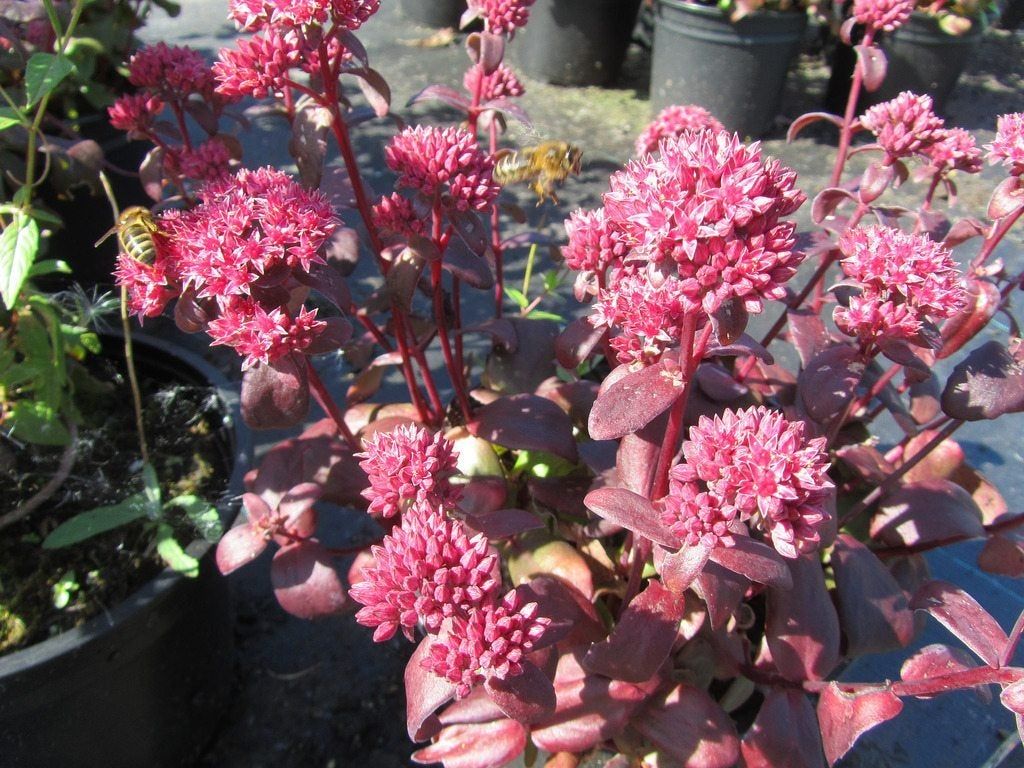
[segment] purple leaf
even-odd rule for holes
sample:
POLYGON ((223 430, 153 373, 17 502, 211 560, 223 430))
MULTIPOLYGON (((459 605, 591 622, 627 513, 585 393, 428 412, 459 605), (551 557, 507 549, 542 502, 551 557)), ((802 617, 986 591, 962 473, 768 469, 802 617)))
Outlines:
POLYGON ((820 225, 828 219, 833 216, 838 207, 846 200, 856 201, 855 197, 850 191, 839 188, 831 187, 823 190, 817 194, 812 202, 811 211, 811 216, 814 223, 820 225))
POLYGON ((735 573, 742 575, 754 582, 782 589, 789 589, 792 585, 792 577, 787 563, 772 547, 745 536, 737 536, 733 547, 716 547, 710 554, 710 560, 735 573))
POLYGON ((879 484, 894 471, 894 467, 875 446, 864 444, 843 445, 836 450, 836 455, 865 482, 875 485, 879 484))
POLYGON ((490 335, 495 343, 509 352, 515 352, 518 345, 518 339, 515 326, 510 320, 503 318, 491 318, 483 322, 463 329, 463 333, 485 333, 490 335))
POLYGON ((806 368, 812 360, 832 343, 830 336, 819 314, 804 308, 787 310, 787 324, 790 334, 790 341, 795 347, 802 366, 806 368))
POLYGON ((885 78, 887 70, 887 60, 884 51, 876 46, 856 45, 857 65, 861 70, 865 91, 872 92, 878 90, 885 78))
POLYGON ((218 543, 216 551, 216 563, 221 574, 226 576, 255 559, 265 550, 269 543, 266 537, 248 523, 235 526, 225 533, 218 543))
POLYGON ((671 406, 683 393, 683 385, 677 369, 673 372, 668 361, 664 360, 658 363, 624 375, 599 393, 589 418, 589 433, 593 439, 615 439, 639 430, 671 406))
POLYGON ((820 562, 816 555, 806 555, 788 562, 793 575, 793 587, 787 591, 772 587, 767 588, 767 615, 765 635, 774 663, 783 677, 795 681, 823 679, 834 669, 839 659, 840 635, 839 619, 826 586, 820 562))
POLYGON ((907 484, 885 497, 871 522, 870 533, 890 545, 915 545, 962 537, 972 538, 985 535, 980 519, 980 511, 968 492, 951 481, 943 479, 932 479, 907 484))
POLYGON ((441 267, 471 287, 483 290, 488 290, 494 286, 494 276, 490 265, 484 257, 473 252, 463 240, 452 240, 445 252, 441 267))
POLYGON ((185 333, 195 333, 204 330, 211 318, 204 308, 202 303, 196 297, 195 290, 191 287, 186 289, 179 295, 174 307, 174 320, 177 327, 185 333))
POLYGON ((1008 641, 1007 635, 992 616, 980 606, 975 599, 959 588, 947 582, 937 580, 927 583, 918 590, 911 602, 911 608, 927 611, 991 667, 1000 666, 1000 656, 1008 641))
POLYGON ((1019 578, 1024 576, 1024 543, 1018 539, 997 535, 989 538, 978 556, 978 564, 981 569, 989 573, 1005 576, 1011 578, 1019 578))
POLYGON ((738 608, 750 586, 748 579, 709 560, 698 575, 695 584, 695 591, 705 602, 709 618, 713 629, 719 629, 725 625, 738 608))
POLYGON ((383 117, 387 115, 390 108, 391 94, 389 86, 381 74, 372 68, 354 68, 346 69, 344 73, 354 75, 357 79, 357 83, 364 96, 378 117, 383 117))
POLYGON ((988 204, 987 215, 990 219, 998 220, 1015 213, 1024 203, 1024 187, 1017 176, 1010 176, 1004 180, 995 188, 988 204))
POLYGON ((571 420, 568 415, 550 400, 531 394, 519 394, 502 397, 480 408, 475 414, 475 420, 466 425, 471 434, 511 449, 546 451, 575 463, 579 459, 571 420))
POLYGON ((1002 343, 990 341, 970 352, 967 358, 957 365, 947 382, 941 401, 943 411, 952 418, 973 421, 996 418, 1004 414, 1024 411, 1024 368, 1002 343))
POLYGON ((556 371, 554 348, 559 329, 557 324, 548 320, 510 317, 506 320, 514 327, 517 341, 514 350, 495 349, 487 360, 485 374, 485 382, 490 388, 504 393, 533 392, 547 379, 555 375, 556 371))
POLYGON ((558 637, 555 641, 569 647, 586 645, 603 640, 606 634, 606 630, 589 598, 573 584, 562 578, 552 575, 533 577, 528 584, 532 601, 538 602, 538 614, 550 618, 551 622, 543 640, 548 641, 548 635, 556 633, 556 625, 569 628, 569 632, 558 637))
POLYGON ((829 122, 837 127, 841 128, 843 124, 842 117, 833 114, 822 112, 811 112, 799 116, 790 126, 787 133, 787 142, 791 142, 795 140, 800 132, 809 125, 822 120, 829 122))
POLYGON ((525 748, 527 739, 526 728, 513 720, 506 718, 485 723, 452 725, 443 728, 434 743, 413 753, 412 760, 421 764, 443 763, 444 768, 488 768, 505 765, 520 755, 525 748))
POLYGON ((820 732, 815 711, 807 697, 800 691, 788 689, 772 688, 768 692, 756 718, 741 744, 742 755, 746 768, 819 768, 823 766, 820 732))
POLYGON ((653 579, 644 591, 637 595, 621 614, 619 621, 606 642, 592 645, 584 659, 584 666, 588 671, 625 682, 640 683, 650 679, 667 659, 677 636, 685 605, 683 598, 672 593, 653 579))
POLYGON ((155 147, 146 154, 139 168, 140 181, 145 192, 153 201, 160 202, 163 197, 163 168, 164 150, 159 147, 155 147))
POLYGON ((833 551, 832 562, 836 584, 836 601, 843 631, 847 640, 846 655, 855 658, 868 653, 883 652, 906 646, 914 636, 914 618, 905 593, 882 562, 864 545, 845 532, 837 537, 833 551))
POLYGON ((489 539, 497 539, 510 538, 530 530, 544 527, 544 523, 533 514, 521 509, 510 509, 506 508, 467 515, 466 522, 477 531, 481 532, 489 539))
POLYGON ((466 697, 451 704, 438 716, 439 721, 444 725, 475 723, 486 723, 496 720, 505 719, 502 711, 487 695, 485 690, 478 685, 466 697))
MULTIPOLYGON (((921 649, 903 663, 900 673, 900 678, 905 681, 911 681, 922 680, 951 674, 971 669, 977 666, 973 657, 963 649, 942 644, 931 644, 921 649)), ((921 696, 920 698, 932 698, 932 696, 921 696)))
POLYGON ((584 360, 588 358, 604 336, 606 329, 594 327, 587 317, 580 317, 571 322, 556 339, 555 350, 558 362, 564 368, 571 371, 575 370, 584 360))
POLYGON ((1024 714, 1024 678, 1005 687, 1000 696, 1000 700, 1003 705, 1012 712, 1019 716, 1024 714))
POLYGON ((271 566, 271 582, 278 602, 285 611, 300 618, 309 619, 340 613, 348 608, 349 601, 341 580, 332 563, 331 556, 327 549, 315 542, 304 542, 281 549, 275 554, 271 566))
POLYGON ((269 364, 259 364, 247 370, 243 376, 241 390, 241 411, 246 424, 253 429, 289 428, 300 423, 306 418, 309 408, 309 389, 305 358, 300 354, 289 354, 269 364))
POLYGON ((715 338, 710 342, 704 352, 704 358, 717 357, 733 357, 749 355, 770 364, 774 362, 773 358, 766 348, 747 334, 744 333, 730 344, 722 345, 715 338))
POLYGON ((902 701, 889 690, 870 691, 856 694, 844 693, 836 682, 832 682, 820 693, 817 712, 825 755, 830 767, 849 751, 860 736, 872 728, 897 716, 902 710, 902 701))
POLYGON ((950 249, 954 248, 966 241, 975 237, 982 236, 988 231, 987 225, 975 218, 964 218, 956 221, 950 228, 943 241, 943 245, 950 249))
POLYGON ((524 724, 532 724, 551 714, 555 709, 556 702, 555 693, 551 680, 533 663, 523 661, 521 674, 502 680, 495 677, 489 677, 485 683, 485 688, 491 700, 501 708, 504 713, 514 720, 524 724))
POLYGON ((337 268, 329 264, 314 264, 309 273, 302 273, 297 269, 298 280, 318 292, 338 309, 343 312, 347 312, 352 303, 351 296, 347 283, 337 268))
POLYGON ((749 320, 749 315, 741 299, 734 297, 722 303, 720 307, 711 316, 715 336, 721 345, 727 345, 735 342, 743 335, 749 320))
POLYGON ((432 636, 426 636, 419 644, 407 663, 404 674, 407 708, 407 729, 410 740, 421 741, 431 737, 439 731, 441 724, 434 712, 455 696, 456 689, 455 685, 424 668, 421 662, 429 657, 431 645, 437 640, 432 636))
POLYGON ((516 120, 528 129, 532 128, 533 125, 526 111, 516 102, 508 98, 499 98, 486 101, 480 105, 480 110, 495 110, 504 114, 516 120))
POLYGON ((580 663, 581 652, 577 651, 560 656, 554 682, 557 702, 554 713, 540 722, 531 732, 531 738, 537 746, 550 752, 583 752, 620 733, 633 712, 647 694, 641 689, 627 683, 588 673, 580 663))
POLYGON ((468 113, 470 106, 470 101, 464 94, 448 86, 437 84, 427 86, 408 100, 407 107, 423 101, 438 100, 464 113, 468 113))
POLYGON ((867 205, 873 202, 883 194, 895 178, 895 171, 892 165, 885 165, 880 160, 868 164, 861 177, 858 193, 862 203, 867 205))
POLYGON ((303 186, 309 189, 317 189, 321 181, 327 148, 327 136, 332 120, 330 112, 323 107, 310 103, 297 110, 291 124, 291 132, 288 144, 289 154, 295 159, 303 186))
POLYGON ((998 309, 1002 299, 999 289, 989 280, 973 277, 968 277, 963 280, 966 290, 966 303, 960 312, 946 320, 939 330, 943 344, 935 353, 936 359, 945 359, 960 349, 987 325, 998 309))
MULTIPOLYGON (((481 64, 485 74, 492 74, 503 60, 505 41, 504 37, 486 32, 468 34, 465 45, 472 62, 481 64)), ((464 15, 463 22, 468 21, 464 15)))
POLYGON ((682 596, 686 591, 700 575, 708 562, 712 549, 709 545, 701 542, 692 546, 684 546, 675 552, 656 549, 655 554, 655 564, 665 586, 677 595, 682 596))
MULTIPOLYGON (((489 242, 488 232, 479 216, 471 210, 462 211, 450 206, 447 210, 447 215, 460 239, 469 249, 472 253, 482 257, 488 252, 489 242)), ((450 241, 449 249, 453 246, 450 241)))
POLYGON ((814 357, 799 375, 798 387, 802 401, 809 415, 817 421, 824 423, 838 414, 852 397, 865 369, 865 365, 859 353, 853 346, 838 344, 826 349, 814 357))
POLYGON ((326 326, 321 330, 304 351, 309 356, 318 355, 336 351, 346 344, 351 338, 353 330, 352 326, 344 317, 329 317, 324 319, 326 326))
POLYGON ((615 468, 620 485, 636 493, 646 494, 652 483, 668 414, 663 414, 635 433, 628 433, 621 438, 616 455, 615 468))
POLYGON ((587 507, 599 516, 649 539, 670 549, 679 548, 679 542, 664 524, 659 513, 648 499, 624 488, 600 488, 589 493, 584 501, 587 507))
POLYGON ((705 363, 699 366, 695 372, 695 380, 701 391, 713 401, 721 403, 731 403, 746 395, 750 391, 746 386, 736 381, 731 373, 720 365, 705 363))
POLYGON ((665 698, 653 706, 648 706, 632 721, 632 725, 658 748, 661 753, 689 768, 728 768, 735 765, 740 753, 739 742, 733 723, 723 709, 703 689, 684 683, 674 688, 665 698))

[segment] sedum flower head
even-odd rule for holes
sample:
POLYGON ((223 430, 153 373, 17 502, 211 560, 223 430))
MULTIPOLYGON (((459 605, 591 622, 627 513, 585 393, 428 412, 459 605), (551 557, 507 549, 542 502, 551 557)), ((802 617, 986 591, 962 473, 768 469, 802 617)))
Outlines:
POLYGON ((981 151, 977 146, 975 138, 970 132, 960 128, 942 128, 934 134, 935 140, 922 148, 922 152, 939 172, 947 174, 955 170, 970 174, 979 173, 982 169, 981 151))
POLYGON ((234 20, 240 29, 247 31, 259 31, 269 26, 285 29, 327 25, 328 21, 348 30, 355 30, 379 10, 379 0, 232 0, 229 4, 229 17, 234 20))
POLYGON ((118 130, 126 131, 131 139, 144 139, 152 133, 154 122, 164 108, 164 103, 158 98, 147 93, 139 93, 120 96, 108 109, 108 113, 111 126, 118 130))
MULTIPOLYGON (((735 509, 735 519, 753 524, 765 534, 779 553, 791 558, 816 549, 820 540, 818 528, 829 516, 825 503, 833 486, 827 475, 829 463, 824 438, 806 439, 803 422, 789 422, 780 413, 761 406, 737 411, 728 410, 712 419, 705 416, 690 430, 689 440, 682 445, 685 462, 673 468, 672 479, 679 484, 673 492, 685 499, 688 492, 679 493, 685 483, 702 483, 723 512, 710 514, 710 533, 722 539, 714 524, 733 519, 728 516, 735 509)), ((707 526, 701 524, 694 533, 707 526)))
POLYGON ((841 262, 842 271, 861 288, 860 294, 851 298, 848 307, 837 307, 833 316, 840 329, 866 343, 884 339, 915 340, 920 333, 924 322, 949 317, 958 312, 966 298, 958 268, 947 250, 926 236, 905 233, 896 229, 876 226, 871 228, 847 230, 840 239, 839 246, 845 257, 841 262))
POLYGON ((217 80, 216 91, 223 96, 238 98, 246 96, 260 99, 281 94, 289 87, 289 72, 303 63, 306 59, 307 50, 300 35, 293 31, 281 32, 275 29, 268 29, 250 38, 238 40, 235 48, 225 48, 220 51, 219 59, 213 66, 213 72, 217 80))
POLYGON ((141 49, 131 57, 129 64, 129 81, 137 87, 143 88, 166 101, 183 100, 193 93, 205 94, 211 90, 213 84, 212 73, 201 53, 185 46, 169 46, 163 42, 141 49))
POLYGON ((565 227, 568 237, 568 244, 562 248, 562 254, 568 267, 573 270, 597 273, 603 273, 609 267, 620 263, 627 250, 620 233, 614 228, 602 208, 593 211, 575 210, 565 222, 565 227))
POLYGON ((193 148, 184 147, 169 151, 165 157, 165 164, 169 171, 186 179, 197 181, 218 181, 229 175, 232 157, 226 145, 215 137, 193 148))
POLYGON ((649 125, 644 128, 635 143, 635 154, 639 157, 655 151, 662 140, 678 137, 687 131, 709 130, 721 131, 725 128, 708 110, 696 105, 670 105, 662 110, 649 125))
POLYGON ((883 148, 889 161, 911 156, 941 137, 940 131, 944 128, 943 121, 934 114, 931 97, 906 91, 891 100, 868 109, 860 119, 861 124, 875 135, 879 145, 883 148))
POLYGON ((212 339, 211 345, 228 345, 243 357, 242 370, 246 370, 257 364, 267 364, 293 352, 300 352, 309 347, 326 326, 325 322, 317 320, 317 310, 301 308, 294 316, 278 306, 269 310, 250 297, 239 297, 231 300, 221 308, 220 315, 208 322, 207 331, 212 339))
POLYGON ((904 24, 909 18, 915 6, 914 0, 853 0, 852 15, 858 23, 864 25, 874 31, 893 31, 904 24))
POLYGON ((784 283, 792 277, 804 255, 793 251, 795 224, 781 219, 795 211, 806 199, 796 186, 796 174, 774 160, 763 160, 758 143, 746 146, 736 136, 723 132, 690 132, 662 142, 660 154, 633 161, 611 178, 611 190, 604 195, 605 213, 631 252, 626 260, 647 262, 665 274, 677 274, 686 295, 699 296, 700 310, 713 314, 727 299, 738 298, 749 312, 761 312, 764 299, 779 299, 785 295, 784 283))
POLYGON ((152 264, 145 264, 122 251, 118 255, 114 276, 117 283, 127 290, 129 312, 141 318, 155 317, 161 314, 168 303, 178 295, 178 290, 168 268, 167 261, 158 248, 157 256, 152 264))
POLYGON ((471 95, 477 93, 479 88, 479 102, 486 102, 494 99, 516 97, 522 96, 525 92, 525 88, 515 74, 506 64, 502 63, 490 74, 486 74, 482 65, 478 63, 471 66, 466 72, 463 82, 465 88, 471 95))
POLYGON ((377 432, 367 441, 360 466, 369 478, 370 484, 361 494, 370 501, 368 513, 386 518, 396 516, 412 503, 439 504, 453 504, 458 500, 459 490, 450 485, 448 478, 457 471, 457 455, 452 444, 440 432, 433 434, 417 425, 401 425, 388 432, 377 432))
POLYGON ((997 134, 992 143, 985 146, 988 162, 993 165, 1000 163, 1010 169, 1010 174, 1014 176, 1024 176, 1024 112, 1001 115, 997 122, 997 134))
POLYGON ((456 698, 466 697, 474 686, 492 677, 503 680, 522 674, 524 658, 544 635, 550 619, 538 615, 538 603, 527 603, 517 591, 510 591, 498 604, 482 607, 472 612, 466 617, 455 616, 432 645, 430 654, 422 662, 424 668, 456 685, 456 698))
POLYGON ((469 538, 463 523, 448 517, 443 508, 420 503, 411 508, 403 517, 402 523, 385 536, 381 545, 371 548, 374 564, 363 569, 363 580, 351 586, 350 595, 364 607, 355 615, 358 623, 374 629, 374 641, 381 642, 389 640, 399 628, 412 641, 414 628, 421 623, 429 633, 437 633, 446 619, 464 618, 492 602, 499 582, 495 579, 497 555, 490 551, 485 537, 481 533, 469 538))
POLYGON ((399 185, 416 189, 429 196, 443 193, 454 207, 460 210, 487 210, 501 189, 493 179, 493 160, 478 148, 475 137, 465 129, 418 126, 408 128, 396 136, 385 150, 385 159, 389 167, 399 174, 399 185))
POLYGON ((468 0, 468 5, 470 9, 475 11, 484 21, 485 29, 492 34, 504 35, 510 38, 514 36, 515 31, 525 26, 528 20, 530 7, 535 0, 468 0))
POLYGON ((401 237, 424 234, 426 230, 426 223, 416 212, 411 201, 397 192, 382 196, 372 208, 373 219, 378 229, 386 233, 401 237))
POLYGON ((733 506, 724 503, 721 498, 711 493, 701 491, 696 483, 679 481, 677 467, 671 472, 669 493, 658 505, 664 525, 686 546, 704 544, 712 548, 719 546, 732 546, 735 541, 732 526, 738 515, 738 510, 733 506))

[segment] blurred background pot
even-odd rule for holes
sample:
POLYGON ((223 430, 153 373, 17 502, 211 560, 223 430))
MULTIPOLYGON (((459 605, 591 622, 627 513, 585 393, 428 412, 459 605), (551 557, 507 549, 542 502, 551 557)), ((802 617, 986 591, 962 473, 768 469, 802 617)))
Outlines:
POLYGON ((401 0, 399 7, 403 16, 411 21, 424 26, 439 28, 449 27, 458 28, 460 19, 467 8, 466 0, 401 0))

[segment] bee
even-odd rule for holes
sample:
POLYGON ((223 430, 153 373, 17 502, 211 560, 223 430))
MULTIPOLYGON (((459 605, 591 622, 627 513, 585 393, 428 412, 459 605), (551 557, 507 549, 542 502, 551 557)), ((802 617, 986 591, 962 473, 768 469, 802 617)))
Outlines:
POLYGON ((116 224, 95 243, 97 247, 112 235, 116 233, 119 249, 134 260, 151 265, 155 259, 157 249, 155 237, 161 230, 149 209, 139 206, 133 206, 124 210, 118 217, 116 224))
POLYGON ((539 197, 538 206, 547 198, 557 203, 558 199, 554 190, 555 184, 563 182, 570 174, 578 174, 581 168, 582 150, 568 142, 554 140, 518 150, 503 149, 497 153, 494 174, 495 181, 504 186, 513 183, 529 181, 529 188, 539 197))

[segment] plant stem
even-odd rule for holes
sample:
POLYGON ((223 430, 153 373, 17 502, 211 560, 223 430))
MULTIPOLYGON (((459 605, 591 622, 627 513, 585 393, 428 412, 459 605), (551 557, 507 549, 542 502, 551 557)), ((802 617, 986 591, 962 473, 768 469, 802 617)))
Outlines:
MULTIPOLYGON (((954 544, 976 538, 967 534, 958 534, 940 539, 935 539, 919 545, 897 545, 872 549, 873 553, 881 559, 922 553, 954 544)), ((992 535, 1024 525, 1024 514, 1019 514, 984 526, 985 535, 992 535)))
POLYGON ((985 240, 977 256, 972 260, 971 265, 973 270, 979 269, 985 262, 998 244, 1021 216, 1024 212, 1024 204, 1014 212, 1000 219, 994 227, 992 232, 985 240))
MULTIPOLYGON (((1009 635, 1007 644, 1003 652, 1000 656, 1000 662, 1001 666, 1005 666, 1010 663, 1014 655, 1016 648, 1024 630, 1024 611, 1022 611, 1015 623, 1009 635)), ((1019 515, 1013 519, 1024 523, 1024 515, 1019 515)))
POLYGON ((319 376, 310 358, 305 357, 307 376, 314 399, 337 426, 339 432, 353 451, 360 451, 362 446, 359 441, 353 434, 346 423, 342 412, 319 376))
POLYGON ((74 422, 69 420, 67 424, 69 435, 69 442, 63 452, 57 469, 45 485, 22 505, 0 517, 0 531, 13 524, 27 517, 54 494, 68 477, 74 465, 77 453, 77 440, 78 434, 77 427, 74 422))
MULTIPOLYGON (((846 162, 852 137, 852 127, 863 81, 863 68, 858 58, 855 67, 840 134, 840 140, 835 162, 829 184, 830 188, 839 185, 846 162)), ((866 47, 871 47, 873 42, 874 30, 869 28, 865 33, 861 44, 866 47)))

